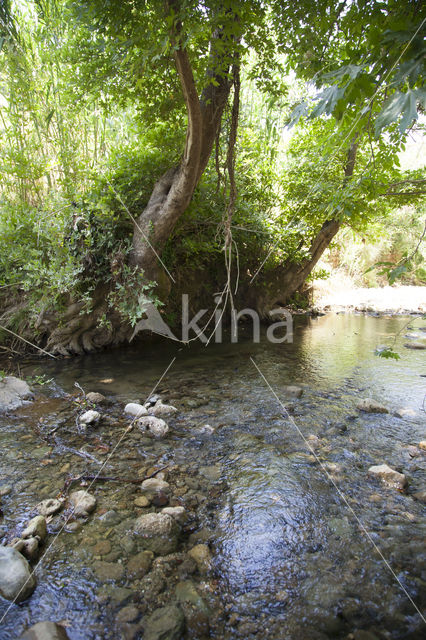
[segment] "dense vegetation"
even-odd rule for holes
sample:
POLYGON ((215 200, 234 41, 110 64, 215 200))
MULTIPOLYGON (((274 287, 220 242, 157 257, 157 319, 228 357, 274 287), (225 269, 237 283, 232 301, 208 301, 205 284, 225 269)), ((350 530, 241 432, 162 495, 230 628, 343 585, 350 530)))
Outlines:
POLYGON ((127 339, 132 327, 143 315, 147 300, 154 300, 172 320, 182 291, 211 298, 219 290, 255 306, 264 316, 276 301, 288 302, 310 275, 321 255, 341 230, 348 262, 359 238, 380 239, 380 249, 369 256, 354 253, 359 276, 375 262, 384 262, 392 281, 398 276, 418 283, 424 276, 420 238, 422 234, 424 174, 420 168, 400 169, 398 158, 410 134, 423 128, 418 118, 424 107, 424 5, 414 1, 299 2, 210 0, 132 1, 2 0, 0 7, 0 182, 0 290, 3 312, 0 325, 62 353, 94 348, 127 339))

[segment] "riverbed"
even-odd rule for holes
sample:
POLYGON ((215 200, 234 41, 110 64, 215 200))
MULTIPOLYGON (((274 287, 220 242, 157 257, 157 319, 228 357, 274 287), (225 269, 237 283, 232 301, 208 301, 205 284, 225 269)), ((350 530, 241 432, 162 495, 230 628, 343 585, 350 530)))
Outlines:
POLYGON ((146 620, 157 610, 175 603, 186 617, 182 638, 326 639, 345 638, 358 640, 422 638, 425 630, 420 614, 425 609, 425 506, 412 495, 425 488, 425 454, 417 444, 426 437, 424 408, 426 350, 405 348, 405 344, 425 342, 425 319, 329 314, 318 318, 300 317, 296 324, 293 343, 252 342, 249 326, 240 335, 240 342, 189 346, 167 342, 138 346, 66 360, 31 360, 21 365, 21 374, 52 380, 37 389, 36 401, 0 419, 0 486, 11 488, 2 499, 1 542, 6 544, 34 514, 38 501, 66 494, 71 477, 96 475, 100 468, 105 481, 82 480, 71 488, 89 488, 98 505, 87 521, 65 523, 59 516, 51 520, 47 545, 35 567, 38 586, 28 601, 12 606, 0 598, 0 640, 16 639, 28 626, 44 619, 63 623, 71 640, 141 638, 146 620), (163 507, 137 507, 140 486, 136 481, 159 470, 170 485, 169 506, 183 505, 187 513, 176 552, 154 558, 149 567, 135 571, 135 557, 144 549, 132 529, 135 518, 163 507), (154 391, 179 410, 169 421, 170 434, 158 441, 130 425, 122 410, 126 402, 144 402, 154 391), (81 433, 76 418, 82 410, 80 389, 104 394, 109 403, 98 407, 103 421, 81 433), (407 476, 408 490, 389 488, 368 474, 368 467, 385 463, 407 476), (187 551, 199 543, 209 547, 212 567, 204 572, 188 560, 187 551), (355 404, 368 396, 389 408, 387 414, 360 413, 355 404), (373 355, 377 346, 390 343, 400 330, 394 346, 401 360, 387 360, 373 355), (288 396, 287 385, 301 387, 302 397, 288 396), (406 409, 403 419, 395 413, 406 409))

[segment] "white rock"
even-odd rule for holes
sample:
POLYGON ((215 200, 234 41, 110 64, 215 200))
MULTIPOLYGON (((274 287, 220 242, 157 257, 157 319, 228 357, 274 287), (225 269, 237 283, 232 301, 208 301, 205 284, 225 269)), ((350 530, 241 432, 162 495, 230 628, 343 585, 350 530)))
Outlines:
POLYGON ((147 411, 146 407, 140 404, 136 403, 129 403, 125 406, 124 411, 125 413, 137 417, 146 416, 148 412, 147 411))
POLYGON ((284 387, 284 391, 286 395, 298 398, 302 396, 303 392, 303 388, 296 386, 292 385, 288 385, 284 387))
POLYGON ((405 475, 398 472, 385 464, 369 467, 368 473, 373 476, 380 478, 385 484, 391 487, 402 489, 406 486, 407 482, 405 475))
POLYGON ((426 440, 422 440, 424 441, 420 441, 418 446, 419 446, 420 449, 425 450, 426 450, 426 440))
POLYGON ((169 515, 177 521, 177 522, 182 524, 186 519, 187 517, 187 513, 184 507, 182 506, 178 506, 174 507, 166 507, 160 512, 169 515))
POLYGON ((89 410, 80 416, 79 419, 80 424, 85 425, 93 424, 98 422, 99 421, 101 416, 100 413, 94 410, 89 410))
POLYGON ((157 493, 161 492, 166 493, 170 493, 170 486, 168 482, 155 478, 150 478, 143 481, 141 485, 141 490, 143 494, 149 496, 153 497, 157 493))
POLYGON ((20 640, 70 640, 63 626, 49 621, 44 621, 36 624, 29 628, 20 638, 20 640))
POLYGON ((136 518, 134 532, 140 535, 143 547, 159 555, 166 555, 175 551, 177 547, 178 540, 178 536, 180 529, 174 519, 169 515, 161 513, 149 513, 136 518))
POLYGON ((60 511, 63 505, 63 502, 57 499, 46 499, 37 504, 36 507, 37 511, 43 516, 47 516, 52 515, 60 511))
POLYGON ((384 406, 377 402, 373 399, 369 398, 365 398, 358 401, 356 406, 358 410, 368 413, 389 413, 389 410, 384 406))
POLYGON ((28 562, 17 550, 11 547, 4 547, 0 546, 0 595, 10 601, 21 602, 29 597, 36 587, 36 581, 35 577, 31 572, 28 562))
POLYGON ((90 513, 95 509, 96 505, 96 498, 84 490, 80 490, 70 494, 69 499, 74 508, 74 512, 76 516, 82 515, 84 516, 90 513))
POLYGON ((40 540, 44 540, 47 536, 47 529, 46 520, 43 514, 35 517, 30 521, 25 529, 22 533, 21 536, 23 539, 37 536, 40 540))
POLYGON ((415 418, 417 414, 416 413, 415 411, 409 408, 401 408, 396 411, 396 416, 402 418, 415 418))
POLYGON ((153 416, 148 416, 137 419, 137 423, 139 427, 145 430, 149 430, 154 436, 160 438, 165 436, 168 432, 169 428, 165 421, 160 418, 157 418, 153 416))
POLYGON ((161 402, 157 402, 154 406, 148 408, 148 414, 158 417, 166 417, 175 414, 177 410, 174 406, 165 404, 161 402))
POLYGON ((7 376, 0 379, 0 411, 12 410, 18 408, 23 404, 22 400, 32 396, 31 390, 26 382, 14 376, 7 376))

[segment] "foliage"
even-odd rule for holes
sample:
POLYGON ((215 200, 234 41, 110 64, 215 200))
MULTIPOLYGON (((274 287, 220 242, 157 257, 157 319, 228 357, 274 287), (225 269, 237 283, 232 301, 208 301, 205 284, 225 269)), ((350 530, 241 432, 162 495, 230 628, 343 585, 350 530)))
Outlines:
MULTIPOLYGON (((402 173, 397 159, 424 100, 421 20, 424 10, 419 2, 345 0, 339 4, 330 0, 292 2, 285 0, 209 0, 129 1, 107 0, 16 0, 0 3, 0 164, 2 191, 0 202, 0 294, 18 298, 25 293, 31 322, 36 325, 42 313, 63 310, 71 299, 85 302, 84 312, 90 311, 95 290, 105 287, 109 308, 134 324, 143 315, 145 298, 159 303, 153 292, 153 284, 129 266, 134 221, 145 208, 157 179, 168 169, 178 164, 185 144, 186 109, 173 58, 179 24, 199 95, 215 81, 208 65, 224 75, 232 62, 241 65, 242 92, 236 175, 239 196, 231 226, 241 274, 253 274, 262 264, 265 272, 285 263, 299 263, 308 257, 311 244, 326 220, 336 219, 353 233, 380 235, 395 223, 393 235, 383 242, 377 259, 393 278, 414 270, 416 279, 422 277, 421 250, 412 251, 421 232, 414 213, 404 227, 405 214, 398 204, 420 211, 420 195, 398 193, 397 207, 387 190, 404 180, 423 180, 423 172, 402 173), (350 180, 345 173, 348 149, 357 144, 356 165, 350 180), (295 125, 290 134, 284 131, 285 122, 295 125)), ((217 158, 212 158, 188 208, 171 234, 162 257, 169 268, 200 270, 223 265, 224 216, 227 187, 225 167, 231 115, 227 108, 222 121, 217 158)), ((106 326, 110 321, 107 314, 100 321, 106 326)))

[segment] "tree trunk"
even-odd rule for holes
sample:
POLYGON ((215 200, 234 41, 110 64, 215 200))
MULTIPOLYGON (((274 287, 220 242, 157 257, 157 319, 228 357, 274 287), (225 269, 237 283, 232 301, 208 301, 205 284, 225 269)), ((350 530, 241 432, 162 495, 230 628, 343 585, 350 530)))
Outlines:
POLYGON ((188 120, 185 150, 180 164, 163 175, 155 185, 148 204, 135 223, 131 259, 131 264, 143 270, 148 280, 158 280, 161 276, 161 252, 176 223, 189 204, 195 189, 208 163, 232 84, 228 74, 228 68, 217 73, 215 69, 221 68, 221 56, 216 51, 215 44, 220 42, 222 34, 217 32, 212 39, 210 58, 210 69, 208 73, 208 83, 199 98, 197 91, 187 51, 180 46, 175 52, 175 61, 187 109, 188 120))
MULTIPOLYGON (((341 225, 340 220, 332 219, 325 222, 311 243, 308 257, 300 263, 289 261, 278 267, 273 274, 269 274, 267 284, 259 283, 249 295, 250 302, 255 306, 262 317, 267 318, 270 310, 279 306, 285 305, 289 300, 304 283, 339 230, 341 225)), ((358 146, 356 135, 347 153, 344 169, 343 187, 345 187, 352 177, 354 171, 358 146)))

